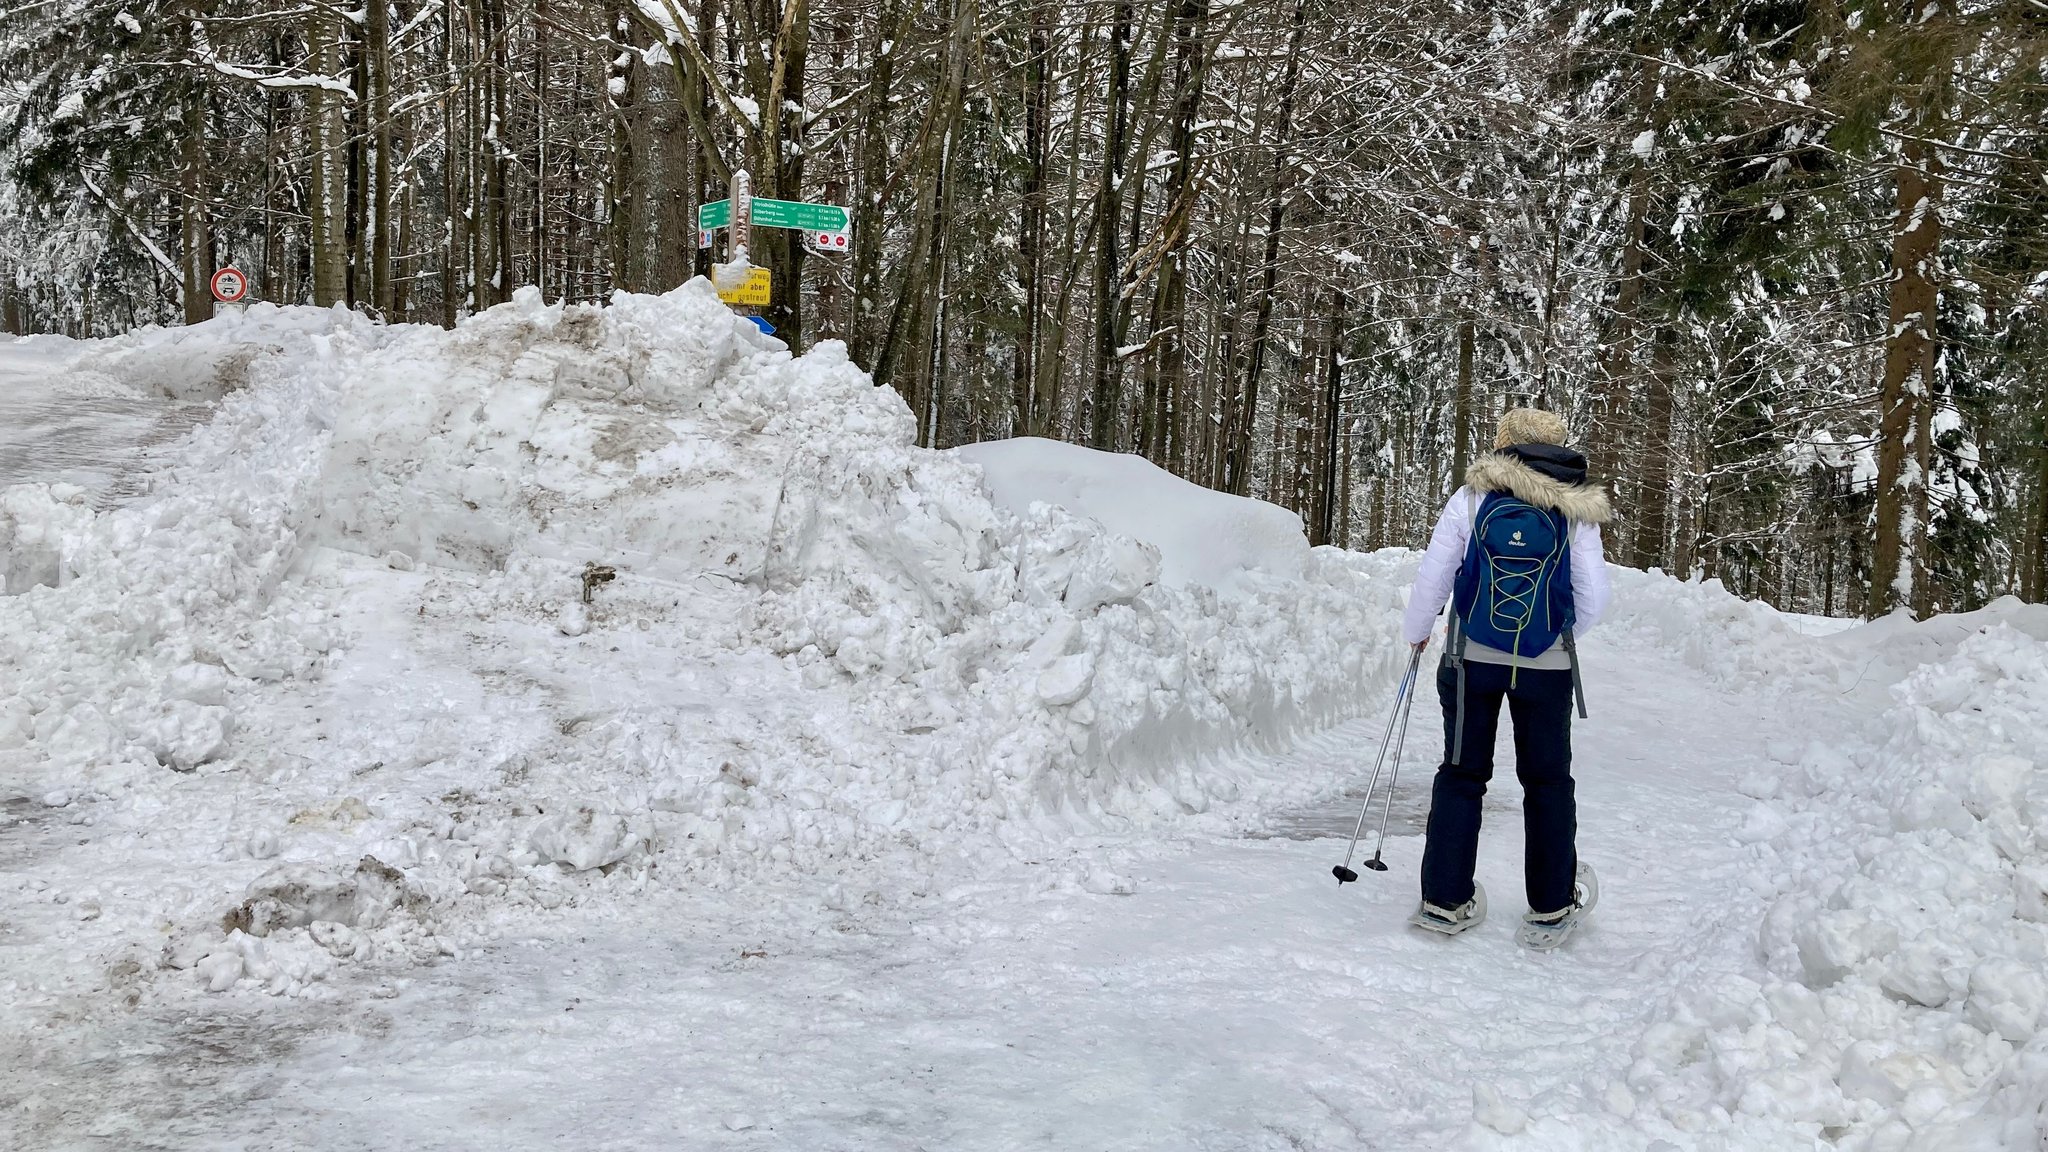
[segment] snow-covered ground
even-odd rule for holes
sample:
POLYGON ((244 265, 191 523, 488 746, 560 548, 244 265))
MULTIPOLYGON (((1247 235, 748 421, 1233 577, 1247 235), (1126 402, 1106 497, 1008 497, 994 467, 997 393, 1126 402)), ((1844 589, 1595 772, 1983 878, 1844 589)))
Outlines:
POLYGON ((1413 555, 1308 549, 1283 512, 1190 487, 1135 460, 1030 440, 939 454, 914 449, 908 412, 827 345, 795 360, 695 286, 595 311, 519 300, 446 333, 264 306, 202 326, 66 347, 0 348, 0 366, 41 397, 120 389, 208 406, 211 421, 135 465, 116 421, 83 419, 72 461, 7 458, 0 520, 0 1146, 31 1148, 1985 1148, 2041 1148, 2048 1095, 2048 612, 2004 601, 1972 616, 1854 626, 1782 615, 1707 587, 1617 570, 1618 617, 1586 641, 1591 718, 1577 729, 1582 851, 1605 881, 1600 912, 1562 953, 1520 952, 1518 787, 1502 773, 1480 862, 1497 919, 1456 941, 1406 931, 1436 726, 1426 698, 1404 763, 1386 872, 1340 890, 1332 881, 1401 658, 1393 628, 1413 555), (135 476, 125 501, 94 500, 66 468, 135 476))

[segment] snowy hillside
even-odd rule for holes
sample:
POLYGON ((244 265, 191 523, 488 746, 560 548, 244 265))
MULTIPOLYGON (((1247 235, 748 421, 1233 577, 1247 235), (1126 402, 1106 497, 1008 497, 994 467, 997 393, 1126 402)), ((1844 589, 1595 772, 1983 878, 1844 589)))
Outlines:
MULTIPOLYGON (((1616 568, 1617 615, 1587 640, 1592 717, 1580 730, 1583 844, 1610 887, 1587 934, 1553 958, 1519 957, 1489 929, 1447 947, 1404 934, 1437 727, 1426 686, 1409 743, 1386 875, 1333 895, 1328 874, 1344 836, 1405 653, 1394 635, 1414 555, 1309 549, 1289 513, 1188 485, 1140 461, 1038 440, 922 451, 907 408, 826 343, 798 358, 732 315, 701 282, 595 309, 520 298, 447 331, 267 305, 195 327, 31 351, 39 394, 201 405, 206 422, 148 455, 0 489, 0 1021, 0 1133, 8 1147, 62 1146, 73 1131, 176 1145, 192 1090, 99 1052, 188 1050, 193 1022, 231 1011, 295 1037, 284 1094, 251 1096, 250 1125, 308 1108, 327 1118, 306 1146, 511 1146, 585 1123, 648 1116, 619 1146, 664 1148, 662 1130, 723 1147, 897 1146, 924 1137, 944 1146, 1319 1147, 2034 1149, 2048 1127, 2048 609, 2003 600, 1976 614, 1832 629, 1698 585, 1616 568), (513 995, 605 961, 616 966, 573 998, 604 1038, 461 999, 473 982, 513 995), (606 1103, 511 1072, 548 1063, 629 1068, 606 1103), (1103 1103, 1184 1079, 1164 1052, 1224 1054, 1178 1094, 1103 1120, 1103 1103), (734 1082, 726 1045, 818 1078, 734 1082), (363 1099, 401 1099, 420 1128, 383 1128, 363 1099), (431 1030, 474 1015, 485 1032, 458 1044, 431 1030), (101 1114, 81 1084, 145 1101, 101 1114), (845 1011, 823 1063, 810 1027, 845 1011), (899 1084, 865 1076, 907 1060, 926 1070, 899 1084), (463 1142, 481 1114, 510 1132, 463 1142), (772 956, 774 980, 729 968, 772 956)), ((1481 867, 1504 907, 1519 893, 1514 783, 1500 773, 1481 867)))

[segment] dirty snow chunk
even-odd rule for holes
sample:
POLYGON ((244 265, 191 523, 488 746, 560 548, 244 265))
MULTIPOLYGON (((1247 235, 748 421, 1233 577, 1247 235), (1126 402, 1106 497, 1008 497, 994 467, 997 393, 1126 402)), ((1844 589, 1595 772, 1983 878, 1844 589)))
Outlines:
POLYGON ((2013 883, 2015 902, 2015 915, 2022 919, 2037 923, 2048 924, 2048 864, 2036 864, 2015 868, 2013 883))
POLYGON ((340 875, 303 865, 287 865, 264 875, 250 886, 248 898, 224 917, 222 926, 254 938, 266 937, 281 930, 303 927, 320 920, 369 929, 381 925, 397 908, 418 906, 424 899, 401 872, 373 856, 363 856, 353 871, 340 875))
POLYGON ((547 817, 534 827, 528 838, 529 847, 542 858, 578 871, 602 867, 622 860, 647 846, 652 831, 643 817, 637 820, 622 814, 600 812, 586 806, 574 812, 547 817))
POLYGON ((980 467, 995 504, 1019 514, 1042 501, 1099 522, 1113 534, 1141 541, 1158 549, 1161 579, 1171 585, 1228 586, 1249 570, 1298 579, 1308 548, 1299 517, 1273 504, 1211 491, 1179 478, 1136 455, 1107 453, 1039 438, 1023 437, 962 446, 951 452, 980 467))

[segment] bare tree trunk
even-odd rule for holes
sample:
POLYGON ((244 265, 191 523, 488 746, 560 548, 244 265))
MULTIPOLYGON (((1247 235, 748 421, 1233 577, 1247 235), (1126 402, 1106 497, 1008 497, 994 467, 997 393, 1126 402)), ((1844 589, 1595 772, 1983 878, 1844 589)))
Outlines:
POLYGON ((1872 617, 1926 602, 1927 474, 1930 463, 1931 397, 1937 353, 1938 262, 1941 231, 1942 169, 1940 159, 1929 146, 1917 140, 1905 140, 1895 173, 1897 200, 1893 239, 1889 329, 1880 399, 1875 546, 1868 611, 1872 617))
POLYGON ((186 83, 183 96, 182 178, 180 192, 182 294, 184 322, 191 325, 212 318, 214 305, 210 285, 212 255, 210 215, 208 209, 206 92, 199 83, 186 83))
POLYGON ((1311 538, 1311 544, 1328 545, 1335 542, 1335 527, 1338 505, 1337 467, 1340 429, 1342 425, 1342 377, 1344 334, 1343 325, 1347 299, 1342 289, 1333 289, 1332 293, 1323 399, 1324 422, 1321 452, 1321 476, 1317 486, 1316 527, 1311 538))
POLYGON ((364 70, 368 80, 365 93, 364 119, 371 156, 365 225, 370 230, 368 290, 368 302, 378 315, 388 317, 393 307, 391 246, 393 194, 392 182, 391 71, 389 0, 368 0, 365 19, 364 70))
MULTIPOLYGON (((1650 156, 1637 155, 1630 166, 1621 268, 1606 338, 1601 345, 1600 365, 1588 417, 1587 438, 1588 452, 1597 467, 1612 468, 1621 456, 1629 420, 1628 396, 1634 384, 1637 330, 1644 292, 1648 211, 1650 204, 1650 156)), ((1663 118, 1656 110, 1655 92, 1662 78, 1662 66, 1646 61, 1641 66, 1638 84, 1638 115, 1634 126, 1638 132, 1657 132, 1663 118)))
MULTIPOLYGON (((345 236, 347 135, 344 124, 344 97, 336 91, 320 88, 309 89, 314 178, 309 201, 311 224, 313 303, 324 308, 346 299, 348 260, 345 236)), ((321 10, 307 17, 315 70, 323 76, 338 76, 342 69, 341 18, 321 10)))
POLYGON ((1643 432, 1638 451, 1631 457, 1637 462, 1639 518, 1633 536, 1633 564, 1639 568, 1671 568, 1668 543, 1669 527, 1671 459, 1672 383, 1676 370, 1676 333, 1662 328, 1655 335, 1651 353, 1652 362, 1645 383, 1643 432))
MULTIPOLYGON (((258 284, 261 299, 281 304, 293 303, 284 290, 282 265, 284 240, 279 221, 279 208, 285 192, 282 119, 282 95, 272 90, 263 92, 265 148, 264 200, 262 216, 263 252, 258 284)), ((273 35, 266 40, 270 61, 274 66, 281 62, 282 52, 277 36, 273 35)))
POLYGON ((1458 326, 1457 361, 1454 398, 1453 433, 1454 440, 1452 473, 1449 481, 1454 488, 1461 484, 1475 447, 1475 435, 1472 393, 1474 362, 1476 347, 1476 325, 1468 307, 1458 326))
MULTIPOLYGON (((550 221, 548 194, 548 172, 550 160, 548 120, 550 113, 549 9, 545 0, 535 0, 532 23, 535 59, 529 82, 533 92, 533 122, 530 129, 534 138, 534 161, 528 175, 529 209, 528 231, 529 281, 540 289, 543 301, 549 298, 549 276, 548 233, 550 221)), ((559 282, 554 295, 559 298, 565 295, 559 282)))
POLYGON ((1051 38, 1046 4, 1036 2, 1030 7, 1024 89, 1025 134, 1020 212, 1018 272, 1022 312, 1017 351, 1013 361, 1013 432, 1017 435, 1038 435, 1036 385, 1044 305, 1043 243, 1046 211, 1046 179, 1050 109, 1051 38))
POLYGON ((1111 31, 1109 81, 1107 97, 1103 170, 1098 182, 1094 374, 1090 400, 1090 445, 1101 450, 1116 450, 1122 374, 1118 347, 1122 338, 1120 297, 1124 276, 1119 250, 1119 229, 1123 200, 1124 168, 1128 143, 1130 48, 1134 16, 1132 0, 1116 0, 1111 31))
POLYGON ((2029 569, 2026 580, 2024 598, 2033 603, 2048 603, 2048 436, 2035 447, 2036 470, 2031 521, 2028 532, 2027 550, 2030 554, 2029 569))
POLYGON ((1186 404, 1187 375, 1185 254, 1187 237, 1198 193, 1196 174, 1200 105, 1206 77, 1208 0, 1180 0, 1174 20, 1174 76, 1169 149, 1174 158, 1164 187, 1161 253, 1150 318, 1152 351, 1147 359, 1145 419, 1139 450, 1176 471, 1185 471, 1184 448, 1178 414, 1186 404))
POLYGON ((1305 0, 1295 0, 1289 41, 1280 94, 1272 168, 1262 276, 1242 392, 1243 400, 1236 413, 1236 435, 1226 440, 1223 490, 1243 496, 1250 472, 1250 446, 1257 415, 1260 378, 1263 372, 1278 269, 1278 245, 1292 183, 1289 177, 1293 101, 1300 70, 1301 49, 1306 23, 1305 0))

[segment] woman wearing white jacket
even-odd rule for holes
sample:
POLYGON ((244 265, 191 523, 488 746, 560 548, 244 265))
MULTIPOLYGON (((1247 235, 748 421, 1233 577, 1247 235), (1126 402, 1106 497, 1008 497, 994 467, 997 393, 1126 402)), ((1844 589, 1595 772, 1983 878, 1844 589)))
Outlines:
MULTIPOLYGON (((1513 720, 1517 774, 1525 791, 1525 877, 1530 909, 1519 937, 1530 947, 1553 948, 1570 933, 1596 892, 1589 869, 1581 868, 1576 853, 1576 802, 1571 770, 1570 729, 1576 670, 1572 644, 1605 614, 1611 597, 1599 527, 1612 517, 1605 489, 1587 482, 1585 457, 1563 446, 1568 431, 1558 415, 1538 409, 1514 409, 1503 414, 1493 452, 1476 460, 1443 510, 1426 551, 1404 617, 1404 639, 1419 651, 1428 645, 1436 619, 1462 580, 1470 588, 1473 567, 1483 562, 1473 542, 1474 525, 1492 495, 1500 492, 1536 524, 1560 523, 1568 540, 1568 557, 1556 560, 1557 575, 1570 574, 1549 596, 1564 607, 1562 636, 1541 651, 1513 651, 1484 644, 1469 634, 1459 643, 1458 605, 1454 605, 1450 644, 1436 680, 1445 715, 1446 753, 1434 783, 1421 880, 1423 903, 1410 922, 1429 930, 1455 935, 1477 925, 1485 915, 1484 891, 1473 881, 1482 802, 1492 771, 1497 721, 1504 700, 1513 720)), ((1500 634, 1465 623, 1464 630, 1488 637, 1500 634)))

